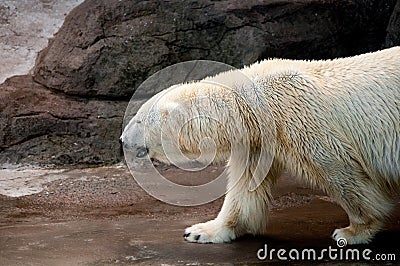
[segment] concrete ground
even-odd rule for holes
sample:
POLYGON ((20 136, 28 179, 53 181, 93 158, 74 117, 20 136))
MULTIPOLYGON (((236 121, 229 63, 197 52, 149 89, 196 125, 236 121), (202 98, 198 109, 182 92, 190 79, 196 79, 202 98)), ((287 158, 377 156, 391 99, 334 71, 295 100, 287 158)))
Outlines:
MULTIPOLYGON (((347 217, 343 210, 322 193, 308 189, 297 183, 290 176, 283 176, 274 190, 275 200, 271 215, 267 234, 260 236, 245 236, 230 244, 194 244, 186 242, 182 236, 184 228, 193 224, 211 219, 218 213, 223 199, 198 207, 178 207, 163 203, 147 195, 137 184, 125 166, 118 166, 83 169, 44 169, 26 168, 6 169, 0 170, 0 185, 1 189, 0 204, 0 265, 251 265, 267 263, 288 264, 277 259, 276 254, 265 260, 258 260, 257 252, 267 244, 267 249, 314 249, 318 252, 330 246, 337 249, 336 243, 330 239, 331 232, 337 227, 347 226, 347 217)), ((379 262, 385 265, 398 265, 400 256, 400 212, 398 208, 384 231, 378 235, 372 244, 356 246, 360 252, 368 248, 372 250, 372 254, 396 254, 394 259, 379 262)), ((161 171, 167 177, 179 177, 183 184, 192 184, 193 180, 175 168, 166 168, 161 171)), ((354 260, 333 260, 325 256, 322 260, 313 261, 314 265, 340 265, 344 263, 355 264, 354 260)), ((290 263, 296 265, 309 265, 309 260, 291 260, 290 263)), ((361 260, 357 265, 376 263, 375 257, 372 261, 361 260)))

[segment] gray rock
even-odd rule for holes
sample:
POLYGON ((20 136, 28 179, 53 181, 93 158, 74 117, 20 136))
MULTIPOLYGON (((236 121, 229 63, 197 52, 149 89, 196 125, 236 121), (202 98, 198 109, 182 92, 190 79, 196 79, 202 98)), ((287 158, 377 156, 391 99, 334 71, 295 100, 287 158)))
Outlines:
POLYGON ((179 64, 164 76, 150 76, 157 71, 175 63, 199 59, 215 60, 239 67, 267 57, 279 57, 303 59, 329 58, 352 55, 380 49, 384 43, 389 46, 398 44, 399 32, 398 22, 399 4, 394 0, 372 0, 328 1, 318 0, 296 1, 282 0, 261 1, 213 1, 209 0, 187 1, 147 1, 87 0, 69 14, 59 32, 37 58, 33 80, 31 76, 13 77, 0 86, 0 163, 30 163, 64 165, 68 164, 91 165, 112 163, 122 159, 121 148, 118 141, 123 125, 150 96, 170 85, 216 73, 221 70, 202 63, 197 64, 196 71, 189 71, 187 75, 178 75, 186 70, 179 64), (125 122, 123 118, 127 102, 136 90, 135 99, 129 105, 125 122))
POLYGON ((397 0, 396 6, 395 6, 392 14, 386 31, 387 33, 385 41, 384 47, 391 47, 400 45, 400 0, 397 0))
POLYGON ((18 76, 7 80, 4 84, 0 85, 0 109, 2 113, 0 120, 0 164, 8 163, 52 165, 78 164, 83 165, 89 165, 111 163, 121 160, 120 146, 118 137, 121 132, 123 114, 128 102, 88 100, 67 96, 61 93, 55 93, 34 82, 31 76, 18 76))
POLYGON ((383 1, 379 0, 323 1, 312 0, 304 1, 223 1, 200 0, 182 1, 149 1, 87 0, 68 15, 64 24, 56 36, 38 56, 34 72, 35 80, 47 87, 62 91, 70 95, 78 95, 86 97, 108 97, 128 99, 139 85, 150 75, 158 70, 178 62, 196 59, 205 59, 218 61, 239 67, 267 57, 305 58, 312 59, 346 56, 379 49, 384 41, 386 27, 395 2, 391 0, 383 1))

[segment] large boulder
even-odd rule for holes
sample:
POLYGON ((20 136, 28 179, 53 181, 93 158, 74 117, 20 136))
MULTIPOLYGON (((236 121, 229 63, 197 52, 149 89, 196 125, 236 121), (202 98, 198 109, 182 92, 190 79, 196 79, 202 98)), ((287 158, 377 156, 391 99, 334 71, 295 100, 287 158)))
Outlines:
POLYGON ((397 0, 397 3, 391 16, 390 19, 387 29, 387 33, 385 41, 385 47, 391 47, 400 45, 400 0, 397 0))
POLYGON ((57 35, 41 53, 37 59, 34 75, 35 80, 45 86, 72 95, 78 95, 86 97, 104 97, 122 99, 128 99, 142 81, 157 70, 177 62, 195 59, 206 59, 219 61, 238 67, 252 63, 257 60, 270 57, 280 57, 305 59, 330 58, 357 54, 381 48, 385 37, 385 31, 396 0, 359 0, 337 1, 314 0, 300 1, 283 0, 261 1, 254 0, 246 1, 240 0, 218 1, 206 0, 184 1, 151 1, 87 0, 68 15, 64 24, 57 35))
POLYGON ((34 82, 31 76, 17 76, 8 80, 0 86, 0 109, 2 113, 0 117, 0 164, 10 163, 52 165, 61 165, 72 164, 89 165, 110 163, 119 161, 121 157, 120 147, 118 138, 127 102, 90 100, 67 96, 67 95, 53 92, 34 82))
MULTIPOLYGON (((383 45, 390 46, 399 43, 399 3, 394 0, 348 0, 344 1, 318 0, 295 1, 283 0, 257 1, 230 0, 222 1, 203 0, 183 1, 151 1, 87 0, 68 15, 61 29, 37 58, 33 79, 29 76, 13 77, 0 86, 0 163, 31 163, 63 165, 70 164, 90 165, 112 163, 122 159, 121 148, 118 141, 121 132, 124 113, 130 97, 139 85, 153 73, 160 69, 178 62, 195 59, 205 59, 218 61, 239 67, 267 57, 279 57, 305 59, 329 58, 352 55, 380 49, 383 45)), ((151 79, 137 101, 130 104, 128 110, 135 110, 152 94, 164 86, 178 82, 180 76, 173 72, 163 85, 157 78, 151 79)), ((183 71, 178 66, 175 71, 183 71)))

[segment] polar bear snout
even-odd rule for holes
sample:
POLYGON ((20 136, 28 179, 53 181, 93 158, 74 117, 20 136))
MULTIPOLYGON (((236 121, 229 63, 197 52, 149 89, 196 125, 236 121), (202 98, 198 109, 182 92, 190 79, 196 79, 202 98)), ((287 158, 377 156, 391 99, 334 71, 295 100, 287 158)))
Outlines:
POLYGON ((149 151, 147 147, 143 146, 144 147, 139 147, 137 150, 136 157, 138 158, 142 158, 146 156, 147 156, 149 151))
POLYGON ((127 144, 122 141, 122 144, 123 148, 127 149, 128 151, 133 153, 134 154, 136 158, 142 158, 148 155, 149 151, 149 149, 145 146, 141 146, 133 147, 128 144, 127 144))
POLYGON ((145 145, 144 136, 144 130, 143 125, 139 122, 132 120, 126 127, 123 132, 120 138, 120 141, 122 145, 122 147, 130 152, 138 158, 142 158, 148 155, 149 151, 149 148, 145 145))
POLYGON ((124 140, 124 139, 121 135, 120 140, 120 142, 123 148, 126 149, 131 152, 138 158, 142 158, 148 155, 149 151, 148 147, 147 147, 144 145, 133 144, 128 141, 124 140))

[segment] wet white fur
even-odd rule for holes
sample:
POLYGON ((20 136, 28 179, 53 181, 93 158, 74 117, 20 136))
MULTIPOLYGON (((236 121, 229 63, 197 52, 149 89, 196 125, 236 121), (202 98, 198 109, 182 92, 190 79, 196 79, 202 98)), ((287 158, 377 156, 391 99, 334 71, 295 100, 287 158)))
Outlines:
MULTIPOLYGON (((240 70, 254 82, 255 88, 244 88, 242 75, 237 71, 226 72, 202 82, 183 84, 174 88, 173 93, 167 91, 157 96, 159 101, 151 111, 152 122, 144 137, 149 145, 150 156, 168 162, 161 144, 158 130, 162 128, 172 136, 179 136, 178 144, 188 158, 197 158, 200 153, 198 142, 205 137, 215 139, 216 155, 214 162, 226 162, 230 173, 228 189, 222 209, 216 219, 187 228, 185 233, 187 241, 204 243, 211 242, 215 243, 228 242, 246 233, 259 234, 266 232, 272 185, 285 169, 314 187, 322 189, 338 202, 349 215, 350 227, 334 230, 333 239, 344 237, 349 244, 368 243, 382 227, 394 205, 394 194, 399 191, 400 175, 400 46, 372 53, 348 58, 324 61, 268 60, 251 65, 240 70), (257 164, 272 161, 272 166, 262 184, 254 191, 248 190, 257 164), (182 129, 182 121, 196 115, 214 117, 220 124, 200 117, 182 129), (208 81, 223 82, 234 90, 214 85, 208 81), (267 152, 274 148, 275 152, 267 152)), ((131 123, 146 119, 145 115, 155 99, 141 109, 131 123)))

